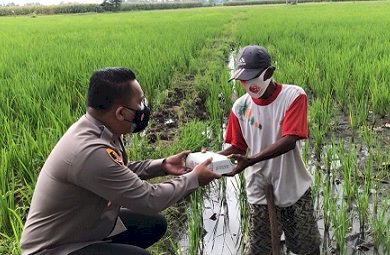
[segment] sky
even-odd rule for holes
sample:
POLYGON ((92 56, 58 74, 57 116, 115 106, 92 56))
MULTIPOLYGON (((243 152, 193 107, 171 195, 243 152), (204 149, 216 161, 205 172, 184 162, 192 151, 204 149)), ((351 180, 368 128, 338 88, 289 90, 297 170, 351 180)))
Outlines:
POLYGON ((87 3, 85 4, 92 3, 100 3, 103 1, 101 0, 0 0, 0 3, 2 3, 2 5, 12 2, 18 5, 24 5, 27 3, 34 3, 38 2, 43 5, 49 5, 58 4, 62 2, 66 3, 70 2, 87 3))

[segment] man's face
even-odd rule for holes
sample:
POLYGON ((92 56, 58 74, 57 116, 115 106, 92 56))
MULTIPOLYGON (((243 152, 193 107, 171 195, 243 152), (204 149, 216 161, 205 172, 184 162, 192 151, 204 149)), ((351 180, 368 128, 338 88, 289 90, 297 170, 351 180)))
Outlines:
POLYGON ((134 110, 138 110, 141 108, 141 104, 145 97, 144 93, 142 90, 142 89, 137 80, 134 80, 129 82, 131 87, 131 91, 132 95, 130 100, 129 101, 125 106, 134 110))
POLYGON ((240 81, 242 85, 246 91, 251 97, 256 98, 260 98, 264 93, 268 87, 271 81, 271 78, 266 77, 270 75, 266 72, 270 69, 268 68, 262 72, 259 76, 247 81, 240 81))
POLYGON ((132 132, 133 124, 134 120, 136 116, 136 111, 141 110, 144 99, 144 93, 140 85, 137 80, 133 80, 128 82, 128 86, 131 86, 131 97, 126 101, 116 107, 115 113, 117 132, 121 134, 124 134, 132 132))

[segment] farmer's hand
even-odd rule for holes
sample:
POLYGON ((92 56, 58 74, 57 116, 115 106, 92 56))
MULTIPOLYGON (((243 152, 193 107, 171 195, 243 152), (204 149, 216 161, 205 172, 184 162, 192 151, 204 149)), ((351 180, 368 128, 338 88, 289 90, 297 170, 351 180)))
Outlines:
POLYGON ((212 158, 209 158, 200 164, 196 166, 193 170, 197 175, 198 177, 199 185, 202 186, 206 185, 215 179, 217 179, 221 178, 221 175, 211 170, 208 166, 212 161, 212 158))
POLYGON ((181 175, 186 173, 190 171, 190 169, 186 168, 185 163, 185 159, 191 151, 190 150, 186 150, 179 153, 178 154, 167 157, 164 162, 163 165, 164 168, 166 173, 170 175, 181 175))
POLYGON ((243 155, 239 154, 232 154, 227 157, 236 161, 237 161, 237 165, 236 166, 232 171, 232 172, 224 174, 224 176, 233 176, 241 172, 246 168, 251 165, 252 165, 252 163, 249 158, 243 155))

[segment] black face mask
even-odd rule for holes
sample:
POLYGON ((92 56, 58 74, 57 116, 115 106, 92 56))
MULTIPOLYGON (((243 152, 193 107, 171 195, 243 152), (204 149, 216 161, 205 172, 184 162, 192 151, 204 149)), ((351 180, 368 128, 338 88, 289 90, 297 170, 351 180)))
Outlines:
POLYGON ((145 104, 142 110, 138 110, 135 112, 135 116, 132 122, 134 124, 133 128, 132 133, 137 133, 143 131, 148 125, 148 123, 150 115, 150 108, 147 106, 145 104))
POLYGON ((142 131, 148 126, 148 122, 150 117, 150 109, 147 104, 146 102, 142 102, 141 105, 141 109, 137 110, 124 106, 122 107, 124 107, 135 112, 135 116, 133 120, 134 121, 130 121, 126 119, 123 119, 130 122, 133 124, 132 129, 132 133, 138 133, 142 131))

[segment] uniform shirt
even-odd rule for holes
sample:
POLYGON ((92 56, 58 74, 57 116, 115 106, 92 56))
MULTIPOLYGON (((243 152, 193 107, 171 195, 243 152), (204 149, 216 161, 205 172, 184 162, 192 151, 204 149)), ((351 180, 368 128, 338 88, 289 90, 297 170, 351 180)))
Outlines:
MULTIPOLYGON (((276 89, 272 96, 266 100, 254 99, 248 94, 243 95, 234 104, 229 119, 225 142, 229 143, 234 146, 248 152, 248 156, 252 156, 260 152, 275 142, 282 137, 288 135, 295 135, 302 139, 308 138, 307 117, 307 98, 303 89, 294 85, 286 85, 276 84, 276 89)), ((272 184, 274 188, 275 204, 281 207, 286 207, 295 203, 304 193, 310 186, 312 182, 312 177, 305 167, 300 154, 301 146, 301 141, 298 140, 294 149, 278 157, 260 162, 246 169, 244 173, 246 179, 246 183, 248 202, 252 204, 266 204, 264 189, 266 184, 272 184)))
POLYGON ((122 206, 136 212, 146 214, 153 214, 161 211, 179 200, 199 186, 197 176, 192 172, 159 184, 153 185, 142 180, 153 177, 165 175, 162 165, 162 160, 149 160, 124 164, 119 140, 115 138, 108 128, 87 113, 73 124, 55 146, 44 165, 39 175, 36 185, 27 219, 21 239, 22 254, 67 254, 90 244, 99 242, 110 235, 116 225, 120 225, 118 220, 119 208, 122 206))

